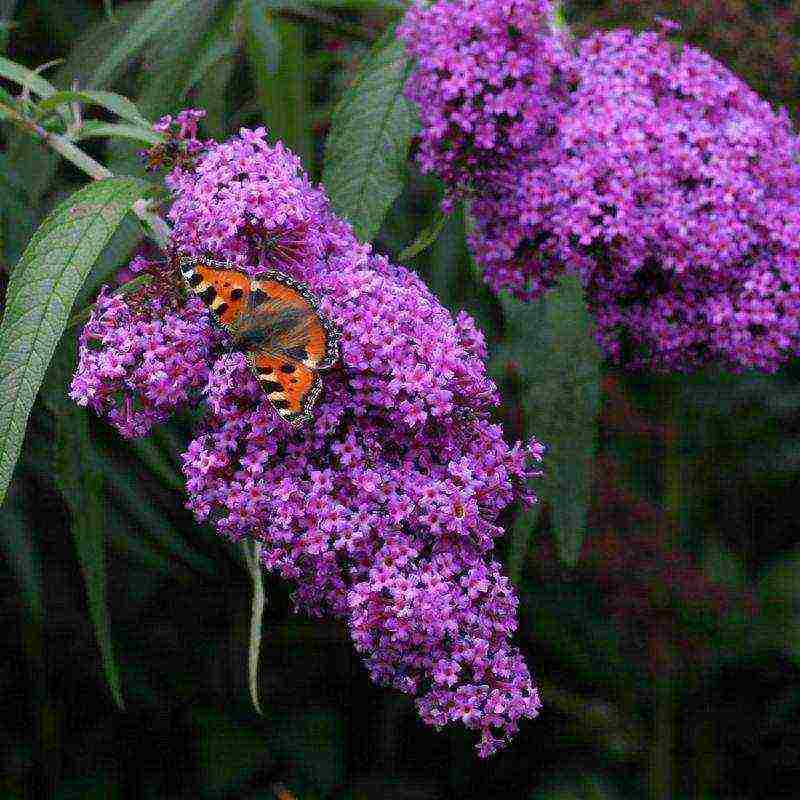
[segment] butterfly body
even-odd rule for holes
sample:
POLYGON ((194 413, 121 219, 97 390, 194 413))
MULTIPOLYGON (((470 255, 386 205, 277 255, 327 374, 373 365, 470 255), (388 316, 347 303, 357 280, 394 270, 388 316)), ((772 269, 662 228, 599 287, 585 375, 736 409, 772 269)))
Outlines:
POLYGON ((311 410, 323 389, 319 371, 332 367, 338 359, 338 332, 320 312, 318 301, 306 285, 281 272, 270 270, 252 278, 230 264, 205 258, 180 257, 179 266, 190 292, 199 297, 211 312, 213 318, 231 337, 233 348, 244 352, 247 362, 276 412, 288 423, 296 427, 311 418, 311 410))

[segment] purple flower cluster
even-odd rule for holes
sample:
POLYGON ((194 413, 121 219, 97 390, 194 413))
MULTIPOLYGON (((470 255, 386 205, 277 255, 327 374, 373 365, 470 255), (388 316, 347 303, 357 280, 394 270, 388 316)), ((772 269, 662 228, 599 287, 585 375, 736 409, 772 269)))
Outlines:
POLYGON ((211 328, 202 303, 195 299, 185 304, 178 304, 174 287, 159 279, 158 265, 137 257, 127 269, 135 275, 151 270, 156 272, 157 282, 132 295, 121 296, 102 289, 90 319, 80 334, 77 372, 71 384, 70 396, 78 405, 88 407, 109 420, 126 437, 145 436, 154 425, 165 422, 178 409, 186 405, 208 383, 210 351, 221 336, 211 328))
POLYGON ((185 168, 190 167, 196 157, 203 149, 204 145, 198 138, 198 123, 206 115, 205 110, 185 109, 174 117, 170 115, 163 116, 153 126, 154 130, 164 135, 164 142, 153 146, 140 154, 146 162, 148 169, 152 171, 160 169, 171 170, 180 165, 185 168))
MULTIPOLYGON (((656 33, 615 32, 595 35, 582 44, 578 56, 581 83, 559 128, 563 157, 555 172, 559 209, 551 216, 558 250, 568 267, 580 270, 596 320, 599 341, 611 358, 634 366, 685 370, 714 360, 728 367, 773 370, 790 354, 797 351, 800 320, 800 173, 798 140, 784 111, 778 114, 726 68, 701 51, 687 45, 680 50, 656 33)), ((525 194, 541 181, 523 182, 525 194)))
MULTIPOLYGON (((634 369, 688 370, 713 362, 734 370, 749 368, 771 371, 800 349, 800 173, 798 140, 784 111, 778 113, 714 58, 691 46, 678 48, 657 32, 637 34, 624 30, 596 34, 578 44, 559 72, 574 81, 565 101, 558 82, 549 105, 541 101, 542 85, 533 83, 527 93, 530 102, 547 111, 547 125, 513 151, 501 148, 491 171, 475 170, 470 181, 450 169, 448 154, 474 150, 473 134, 457 132, 462 113, 444 95, 424 94, 420 86, 435 84, 435 69, 472 40, 464 32, 460 15, 485 19, 475 27, 494 26, 501 5, 507 26, 524 31, 518 19, 528 19, 524 3, 472 3, 453 0, 413 11, 415 39, 409 50, 420 62, 409 83, 409 96, 428 105, 423 111, 423 142, 439 141, 443 130, 460 141, 448 142, 437 162, 423 144, 422 169, 434 169, 455 190, 467 183, 471 186, 471 248, 491 288, 528 300, 541 296, 564 270, 580 274, 594 316, 597 339, 610 359, 634 369)), ((459 61, 459 82, 475 88, 485 79, 483 68, 466 57, 459 61)), ((551 67, 550 51, 534 36, 531 54, 540 53, 542 73, 551 67)), ((468 172, 476 163, 461 161, 468 172)))
MULTIPOLYGON (((175 225, 173 243, 183 253, 191 255, 214 254, 234 262, 244 268, 261 270, 269 268, 302 270, 312 268, 323 257, 320 224, 325 214, 326 202, 323 194, 312 187, 298 158, 279 141, 273 148, 266 140, 264 127, 254 130, 242 129, 239 137, 219 146, 213 146, 189 169, 177 168, 165 179, 175 198, 168 217, 175 225)), ((357 244, 360 253, 367 249, 357 244)))
POLYGON ((437 173, 455 193, 478 182, 519 154, 536 148, 549 131, 554 114, 566 97, 570 58, 563 35, 554 30, 551 0, 443 0, 432 5, 419 3, 411 8, 397 31, 417 65, 406 86, 406 96, 419 105, 423 128, 418 158, 423 170, 437 173))
POLYGON ((520 156, 502 170, 498 169, 491 180, 484 182, 480 191, 471 198, 469 212, 473 226, 468 236, 468 242, 475 261, 480 266, 486 283, 497 293, 508 291, 516 298, 527 301, 537 299, 553 286, 565 269, 556 245, 552 221, 558 207, 558 197, 555 193, 554 172, 561 162, 561 153, 554 140, 542 143, 537 151, 520 156))
MULTIPOLYGON (((204 370, 193 403, 202 395, 207 413, 183 457, 190 509, 229 539, 253 538, 261 543, 263 565, 293 583, 296 608, 344 619, 373 679, 416 695, 421 718, 436 727, 457 720, 480 733, 479 752, 488 756, 515 734, 520 719, 536 717, 541 701, 513 637, 517 596, 490 556, 494 541, 503 532, 497 517, 512 501, 535 502, 527 482, 539 474, 542 447, 534 441, 510 447, 488 415, 497 401, 496 389, 484 371, 485 341, 466 313, 453 318, 413 273, 371 253, 331 211, 323 191, 310 185, 295 156, 280 145, 270 147, 261 128, 220 144, 207 143, 192 169, 180 166, 167 178, 175 199, 170 211, 175 246, 185 253, 204 253, 233 261, 252 273, 275 266, 308 283, 342 333, 340 365, 324 375, 324 393, 309 427, 297 432, 282 422, 273 410, 239 352, 213 352, 207 321, 191 300, 160 327, 162 357, 180 359, 194 345, 204 370), (198 321, 194 328, 183 324, 177 313, 198 321)), ((105 323, 114 354, 138 342, 122 308, 105 323)), ((140 389, 128 364, 115 387, 140 402, 140 389)), ((83 360, 73 386, 90 385, 98 379, 96 362, 83 360)), ((89 325, 94 332, 107 312, 102 306, 89 325)))

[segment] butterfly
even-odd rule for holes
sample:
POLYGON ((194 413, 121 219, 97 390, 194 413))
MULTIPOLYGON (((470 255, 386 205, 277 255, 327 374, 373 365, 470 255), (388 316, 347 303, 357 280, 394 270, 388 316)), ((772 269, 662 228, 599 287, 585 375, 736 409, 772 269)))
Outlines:
POLYGON ((339 331, 319 312, 319 302, 305 284, 279 271, 269 270, 252 278, 231 264, 202 257, 178 256, 178 264, 189 291, 201 299, 212 314, 212 318, 231 336, 233 349, 244 352, 248 364, 277 414, 290 425, 297 427, 312 419, 311 411, 322 390, 322 381, 319 372, 333 366, 339 358, 339 331))

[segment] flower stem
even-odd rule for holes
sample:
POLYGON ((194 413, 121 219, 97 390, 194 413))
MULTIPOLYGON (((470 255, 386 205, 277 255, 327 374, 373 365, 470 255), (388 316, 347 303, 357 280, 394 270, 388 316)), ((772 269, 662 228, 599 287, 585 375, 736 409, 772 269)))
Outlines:
POLYGON ((254 707, 259 715, 263 715, 258 696, 258 669, 263 615, 265 604, 265 596, 260 558, 261 546, 258 542, 249 543, 246 539, 242 544, 245 561, 253 583, 253 594, 248 665, 249 669, 249 686, 251 698, 254 707))

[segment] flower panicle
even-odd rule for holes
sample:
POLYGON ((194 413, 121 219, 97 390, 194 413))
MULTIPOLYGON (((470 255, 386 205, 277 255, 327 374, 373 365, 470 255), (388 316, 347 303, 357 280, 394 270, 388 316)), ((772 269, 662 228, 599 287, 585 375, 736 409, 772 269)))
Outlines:
MULTIPOLYGON (((177 165, 166 178, 173 200, 168 212, 176 252, 214 256, 254 275, 267 265, 306 283, 320 299, 320 310, 342 331, 340 364, 323 375, 324 391, 311 423, 299 432, 285 425, 273 410, 241 353, 231 350, 197 298, 175 300, 166 288, 136 305, 104 291, 80 340, 80 364, 72 385, 73 398, 110 419, 125 436, 142 435, 180 409, 200 405, 204 413, 182 458, 189 508, 229 540, 258 540, 264 567, 294 585, 294 607, 307 613, 344 619, 373 679, 415 695, 422 720, 437 727, 455 721, 479 732, 479 752, 486 756, 510 740, 522 719, 535 717, 541 704, 524 659, 512 642, 518 602, 513 588, 491 555, 503 510, 516 501, 535 502, 529 483, 538 476, 542 447, 535 442, 510 446, 489 417, 498 400, 496 387, 485 371, 486 343, 473 321, 464 311, 453 318, 417 276, 358 242, 349 225, 334 215, 323 191, 310 183, 297 158, 281 144, 269 145, 265 129, 244 130, 225 143, 205 143, 193 162, 177 165)), ((129 273, 150 269, 145 259, 130 266, 129 273)))

